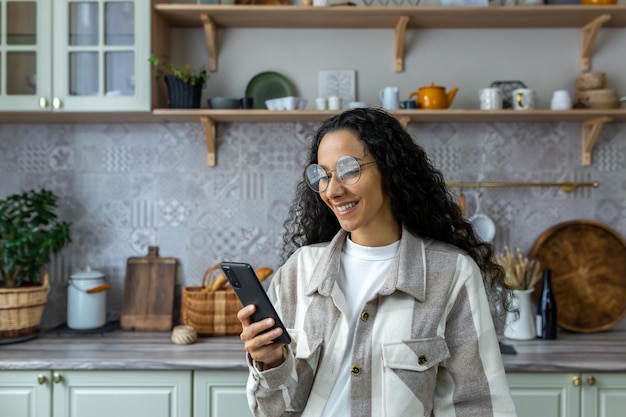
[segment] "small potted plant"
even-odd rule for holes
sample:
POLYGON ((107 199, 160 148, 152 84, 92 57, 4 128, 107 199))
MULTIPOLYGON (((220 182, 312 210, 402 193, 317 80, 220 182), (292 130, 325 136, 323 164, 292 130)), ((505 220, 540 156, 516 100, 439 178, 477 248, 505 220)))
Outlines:
POLYGON ((168 89, 170 108, 200 108, 201 96, 202 90, 209 75, 203 66, 195 70, 189 65, 177 67, 167 60, 161 60, 152 53, 148 60, 157 68, 157 78, 163 76, 168 89))
POLYGON ((31 337, 37 333, 44 307, 50 288, 47 274, 43 269, 50 261, 51 255, 56 254, 70 242, 70 223, 58 220, 55 212, 57 199, 56 195, 48 190, 42 188, 39 192, 33 190, 9 196, 0 201, 0 340, 13 339, 18 340, 31 337))

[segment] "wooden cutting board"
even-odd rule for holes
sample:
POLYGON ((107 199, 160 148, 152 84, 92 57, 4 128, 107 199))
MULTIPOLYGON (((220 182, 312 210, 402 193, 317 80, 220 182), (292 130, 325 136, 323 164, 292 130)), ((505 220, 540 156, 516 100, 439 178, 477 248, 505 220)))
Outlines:
POLYGON ((171 330, 173 318, 174 295, 176 280, 177 259, 173 258, 160 258, 158 252, 158 247, 152 245, 148 250, 148 255, 143 257, 128 257, 120 322, 120 327, 124 330, 159 331, 167 331, 171 330))
MULTIPOLYGON (((604 224, 589 220, 575 220, 558 224, 545 231, 535 242, 530 250, 529 257, 538 260, 543 268, 552 269, 552 281, 557 307, 557 322, 563 328, 574 332, 588 333, 606 330, 623 320, 626 315, 626 241, 616 232, 604 224)), ((540 283, 534 291, 535 301, 539 298, 542 288, 540 283)))

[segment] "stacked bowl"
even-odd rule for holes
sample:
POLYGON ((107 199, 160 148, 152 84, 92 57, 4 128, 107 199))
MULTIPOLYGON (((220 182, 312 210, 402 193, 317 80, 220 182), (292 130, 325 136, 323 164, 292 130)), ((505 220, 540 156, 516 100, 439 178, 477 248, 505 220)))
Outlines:
POLYGON ((574 108, 604 109, 614 109, 620 107, 620 99, 618 95, 614 90, 606 88, 606 74, 603 72, 583 72, 577 77, 576 82, 577 91, 574 97, 574 108))

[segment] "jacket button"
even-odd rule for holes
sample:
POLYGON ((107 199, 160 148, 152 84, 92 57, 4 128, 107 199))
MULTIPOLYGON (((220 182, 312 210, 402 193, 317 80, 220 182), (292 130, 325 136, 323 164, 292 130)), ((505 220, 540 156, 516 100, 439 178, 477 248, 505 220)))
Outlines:
POLYGON ((418 357, 418 364, 422 366, 425 366, 428 362, 427 357, 424 355, 422 355, 418 357))
POLYGON ((351 369, 351 372, 353 376, 357 376, 361 374, 361 368, 358 366, 357 365, 353 365, 351 369))
POLYGON ((369 320, 370 316, 370 315, 367 311, 363 311, 360 316, 361 321, 365 322, 369 320))

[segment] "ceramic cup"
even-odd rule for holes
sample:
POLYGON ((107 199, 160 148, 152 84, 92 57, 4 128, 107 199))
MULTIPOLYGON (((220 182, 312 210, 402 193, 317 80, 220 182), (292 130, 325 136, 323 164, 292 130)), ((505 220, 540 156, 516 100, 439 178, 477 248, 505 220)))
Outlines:
POLYGON ((568 91, 566 90, 557 90, 553 92, 551 103, 551 110, 566 110, 571 109, 572 105, 572 101, 568 91))
POLYGON ((328 97, 328 109, 331 110, 340 110, 341 108, 341 98, 337 96, 332 96, 328 97))
POLYGON ((503 101, 502 92, 500 88, 489 87, 491 88, 484 88, 479 90, 480 108, 483 110, 495 110, 503 108, 503 101))
POLYGON ((512 92, 512 102, 514 110, 526 110, 533 109, 535 105, 534 100, 534 90, 527 88, 520 88, 522 89, 517 89, 512 92))
POLYGON ((315 99, 315 103, 317 111, 318 110, 326 110, 327 108, 327 102, 326 98, 322 97, 320 97, 315 99))
POLYGON ((415 109, 417 108, 417 104, 415 100, 405 100, 403 103, 403 108, 406 109, 415 109))

